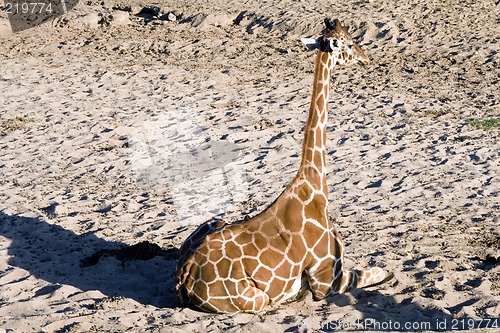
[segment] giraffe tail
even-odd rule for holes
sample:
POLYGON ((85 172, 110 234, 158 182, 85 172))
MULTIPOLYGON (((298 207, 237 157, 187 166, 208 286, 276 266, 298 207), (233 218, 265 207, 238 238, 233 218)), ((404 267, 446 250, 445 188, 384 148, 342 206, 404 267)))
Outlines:
POLYGON ((378 285, 387 282, 393 278, 393 274, 387 272, 381 268, 377 267, 373 267, 373 268, 365 270, 357 270, 343 271, 343 275, 339 286, 338 293, 343 293, 352 289, 361 288, 378 285))

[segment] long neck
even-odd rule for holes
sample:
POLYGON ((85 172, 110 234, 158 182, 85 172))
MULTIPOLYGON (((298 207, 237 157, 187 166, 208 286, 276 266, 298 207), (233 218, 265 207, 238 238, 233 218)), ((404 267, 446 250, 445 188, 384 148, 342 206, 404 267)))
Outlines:
POLYGON ((319 51, 316 60, 312 96, 309 114, 305 127, 305 133, 302 150, 302 160, 297 174, 281 195, 264 211, 262 216, 273 215, 281 221, 286 229, 300 230, 303 223, 303 217, 316 219, 321 224, 328 225, 328 201, 325 164, 326 150, 325 145, 329 90, 330 70, 334 67, 333 60, 329 54, 319 51))
POLYGON ((331 75, 330 71, 333 67, 332 63, 333 59, 325 52, 318 51, 316 59, 313 86, 313 90, 308 118, 304 130, 304 137, 302 151, 302 159, 298 174, 298 178, 306 178, 310 182, 317 182, 312 187, 321 186, 326 194, 326 177, 325 162, 326 150, 325 146, 326 142, 326 133, 329 93, 329 83, 331 75))

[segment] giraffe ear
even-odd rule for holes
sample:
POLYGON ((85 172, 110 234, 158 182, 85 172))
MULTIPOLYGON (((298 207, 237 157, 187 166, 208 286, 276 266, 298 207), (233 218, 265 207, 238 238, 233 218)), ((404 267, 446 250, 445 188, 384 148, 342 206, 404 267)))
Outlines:
POLYGON ((319 48, 320 43, 319 39, 311 38, 301 38, 301 40, 309 50, 313 50, 319 48))

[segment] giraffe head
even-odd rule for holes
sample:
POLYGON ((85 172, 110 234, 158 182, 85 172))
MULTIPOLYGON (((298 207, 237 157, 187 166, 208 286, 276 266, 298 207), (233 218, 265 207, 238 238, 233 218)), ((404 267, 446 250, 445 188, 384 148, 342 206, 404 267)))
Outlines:
POLYGON ((342 26, 338 18, 332 21, 327 18, 324 20, 326 28, 322 36, 316 39, 306 38, 301 39, 310 50, 317 49, 322 52, 330 53, 334 59, 334 64, 347 65, 358 63, 365 65, 370 64, 370 60, 357 44, 353 40, 350 34, 342 26))

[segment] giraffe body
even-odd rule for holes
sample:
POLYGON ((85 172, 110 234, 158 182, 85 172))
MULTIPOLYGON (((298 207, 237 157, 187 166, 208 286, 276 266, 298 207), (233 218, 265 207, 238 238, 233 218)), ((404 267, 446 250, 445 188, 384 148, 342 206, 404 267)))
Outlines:
POLYGON ((248 220, 228 224, 218 221, 211 221, 201 225, 182 245, 178 265, 176 288, 181 301, 189 299, 198 307, 211 312, 228 313, 245 311, 259 313, 267 306, 296 298, 304 288, 310 289, 315 300, 322 299, 331 293, 341 293, 351 289, 381 283, 388 275, 380 268, 346 271, 343 265, 344 251, 342 239, 328 218, 328 207, 325 160, 326 129, 331 71, 336 64, 369 63, 368 59, 337 20, 333 22, 326 20, 326 34, 316 40, 305 40, 308 47, 318 48, 313 85, 313 91, 309 115, 306 123, 302 151, 302 161, 296 176, 280 196, 261 213, 248 220))

